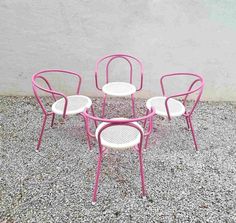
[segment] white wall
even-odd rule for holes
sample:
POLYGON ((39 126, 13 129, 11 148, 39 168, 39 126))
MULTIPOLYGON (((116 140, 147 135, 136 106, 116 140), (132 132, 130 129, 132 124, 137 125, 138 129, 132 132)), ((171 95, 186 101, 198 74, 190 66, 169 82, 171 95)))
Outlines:
POLYGON ((203 100, 229 100, 236 101, 236 0, 230 0, 102 0, 98 1, 90 0, 0 0, 0 95, 32 95, 31 77, 34 72, 47 68, 58 68, 74 70, 83 74, 84 79, 82 93, 90 95, 96 95, 93 73, 95 62, 101 56, 112 53, 123 52, 136 56, 142 60, 144 64, 145 73, 144 90, 139 96, 146 97, 159 93, 159 80, 160 74, 177 71, 189 71, 204 74, 206 85, 203 100))

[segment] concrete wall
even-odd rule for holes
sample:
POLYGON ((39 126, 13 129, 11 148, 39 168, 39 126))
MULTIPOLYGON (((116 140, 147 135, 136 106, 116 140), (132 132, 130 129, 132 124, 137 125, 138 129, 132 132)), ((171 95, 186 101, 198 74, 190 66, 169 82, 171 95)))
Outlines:
POLYGON ((74 70, 83 74, 84 79, 82 93, 90 95, 96 95, 93 72, 95 61, 101 56, 112 53, 122 52, 137 56, 143 61, 145 70, 144 90, 139 96, 146 97, 160 93, 158 79, 162 73, 178 71, 188 71, 202 73, 206 81, 206 85, 203 100, 236 100, 236 0, 116 0, 24 0, 0 0, 0 95, 32 95, 31 76, 36 71, 47 68, 58 68, 74 70))

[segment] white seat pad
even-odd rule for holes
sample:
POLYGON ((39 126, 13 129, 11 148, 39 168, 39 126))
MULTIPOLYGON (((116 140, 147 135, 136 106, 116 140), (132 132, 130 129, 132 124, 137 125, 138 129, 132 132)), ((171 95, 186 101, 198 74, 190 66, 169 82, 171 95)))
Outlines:
POLYGON ((122 96, 129 96, 136 92, 136 87, 133 85, 129 83, 123 82, 111 82, 109 83, 104 85, 102 89, 104 93, 108 95, 121 97, 122 96))
MULTIPOLYGON (((92 104, 92 102, 90 98, 86 96, 80 95, 73 95, 67 97, 68 101, 66 113, 66 115, 70 115, 77 114, 83 112, 85 108, 90 108, 90 107, 92 104)), ((62 115, 63 115, 65 100, 66 99, 62 98, 53 103, 52 107, 52 111, 57 114, 62 115)))
MULTIPOLYGON (((146 107, 149 109, 151 109, 151 107, 154 107, 156 111, 156 114, 163 116, 168 116, 166 110, 165 103, 166 97, 160 96, 162 97, 154 97, 149 99, 146 103, 146 107)), ((183 104, 179 101, 172 98, 170 98, 167 103, 170 115, 172 117, 180 116, 184 114, 185 112, 185 108, 183 104)))
MULTIPOLYGON (((107 128, 103 130, 100 136, 101 136, 101 144, 105 147, 115 149, 120 149, 118 150, 131 148, 134 146, 140 143, 140 131, 135 128, 131 126, 123 125, 115 125, 113 126, 107 127, 107 128)), ((98 139, 98 134, 101 128, 108 124, 109 123, 103 122, 98 127, 95 134, 96 136, 97 141, 98 139)), ((143 129, 136 121, 132 123, 136 125, 143 131, 143 129)))

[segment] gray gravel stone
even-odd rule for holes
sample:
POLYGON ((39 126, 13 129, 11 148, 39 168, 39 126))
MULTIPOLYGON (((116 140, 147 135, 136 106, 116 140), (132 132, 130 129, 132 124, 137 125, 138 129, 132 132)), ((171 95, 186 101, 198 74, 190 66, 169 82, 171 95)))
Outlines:
MULTIPOLYGON (((87 147, 83 120, 75 116, 71 117, 63 124, 58 116, 54 128, 49 128, 50 120, 49 120, 43 139, 40 152, 36 154, 35 149, 41 125, 42 112, 33 97, 0 97, 0 222, 161 222, 236 222, 236 103, 224 102, 220 103, 201 102, 194 115, 193 119, 200 151, 195 152, 190 132, 186 130, 186 124, 184 118, 177 118, 169 122, 160 118, 156 117, 154 130, 149 142, 149 150, 144 153, 145 174, 148 196, 146 202, 140 198, 140 183, 138 158, 136 152, 126 151, 119 154, 112 152, 104 158, 97 202, 95 206, 90 205, 95 174, 97 148, 95 141, 93 151, 89 152, 87 147)), ((131 114, 130 100, 117 100, 109 99, 107 110, 107 115, 111 117, 120 116, 127 117, 131 114)), ((136 102, 137 110, 139 114, 145 113, 145 101, 138 98, 136 102)), ((101 99, 95 98, 96 111, 100 112, 101 99)))

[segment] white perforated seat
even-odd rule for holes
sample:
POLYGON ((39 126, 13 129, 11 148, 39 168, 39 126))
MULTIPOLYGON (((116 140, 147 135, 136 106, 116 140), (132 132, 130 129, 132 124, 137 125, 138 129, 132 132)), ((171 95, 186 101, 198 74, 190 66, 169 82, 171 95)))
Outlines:
POLYGON ((111 82, 109 83, 104 85, 102 89, 103 92, 108 95, 120 97, 125 96, 129 96, 136 92, 136 87, 133 85, 129 83, 125 82, 111 82))
MULTIPOLYGON (((92 102, 90 98, 86 96, 80 95, 73 95, 67 97, 68 101, 66 113, 66 115, 70 115, 77 114, 83 112, 85 108, 90 108, 92 104, 92 102)), ((63 115, 65 100, 66 99, 62 98, 53 103, 52 107, 52 111, 56 114, 63 115)))
MULTIPOLYGON (((140 134, 139 130, 131 126, 125 125, 114 125, 109 127, 108 127, 102 131, 101 135, 101 143, 104 147, 108 148, 117 149, 119 150, 131 148, 140 143, 140 134)), ((107 124, 109 123, 103 122, 98 127, 95 134, 96 136, 97 141, 98 139, 98 134, 101 128, 107 124)), ((136 122, 131 122, 136 125, 143 131, 143 128, 136 122)), ((122 120, 124 119, 123 117, 122 120)))
MULTIPOLYGON (((157 114, 161 116, 168 116, 167 112, 166 111, 165 103, 166 97, 161 96, 159 97, 154 97, 149 99, 146 103, 146 107, 149 109, 151 109, 151 107, 154 107, 157 114)), ((183 104, 179 101, 172 98, 170 98, 167 103, 170 115, 172 117, 180 116, 184 114, 185 112, 185 108, 183 104)))

